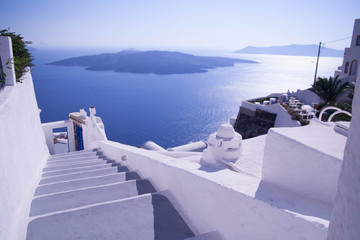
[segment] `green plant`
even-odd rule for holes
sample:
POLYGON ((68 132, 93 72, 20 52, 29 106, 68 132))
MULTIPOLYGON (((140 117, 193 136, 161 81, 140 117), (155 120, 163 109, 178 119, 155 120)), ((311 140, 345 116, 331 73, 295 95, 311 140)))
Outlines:
POLYGON ((299 121, 302 126, 308 125, 310 122, 309 120, 304 119, 300 119, 299 121))
POLYGON ((33 58, 26 47, 28 44, 32 44, 32 42, 30 41, 24 41, 22 36, 13 32, 10 32, 10 28, 6 29, 0 30, 0 36, 7 36, 11 37, 12 41, 13 55, 13 59, 8 60, 13 61, 15 68, 16 81, 21 82, 20 78, 21 78, 23 74, 27 71, 27 67, 35 66, 32 64, 33 58))
POLYGON ((326 108, 326 105, 322 102, 319 103, 314 106, 316 111, 315 117, 316 116, 318 118, 321 111, 325 106, 326 108))
POLYGON ((338 102, 337 102, 334 106, 346 111, 352 113, 352 101, 346 100, 338 102))
POLYGON ((289 108, 288 106, 287 111, 291 116, 294 112, 294 109, 290 107, 289 108))
MULTIPOLYGON (((323 108, 331 106, 334 106, 346 111, 352 113, 352 103, 354 94, 355 86, 350 84, 346 86, 344 90, 346 94, 344 98, 344 94, 340 99, 334 103, 330 103, 330 102, 326 104, 323 102, 321 102, 315 106, 316 111, 317 109, 316 117, 319 117, 319 115, 323 108)), ((332 121, 348 121, 352 118, 344 114, 335 115, 335 116, 332 121)), ((322 120, 326 122, 331 113, 335 112, 335 110, 329 110, 323 115, 322 120)))
POLYGON ((301 119, 300 113, 299 115, 297 112, 293 112, 291 116, 292 121, 293 120, 300 121, 301 119))
POLYGON ((10 64, 12 59, 9 59, 3 66, 2 64, 1 57, 0 60, 0 88, 1 88, 5 85, 6 75, 4 71, 2 70, 5 68, 12 69, 9 67, 9 63, 10 64))
POLYGON ((348 83, 345 83, 341 85, 341 81, 339 80, 337 75, 334 80, 331 76, 329 79, 319 77, 316 82, 312 85, 312 89, 311 87, 310 90, 319 96, 324 103, 326 105, 330 104, 334 104, 341 92, 347 87, 348 83))
POLYGON ((352 105, 354 94, 355 89, 355 85, 349 84, 346 88, 345 87, 346 95, 345 97, 342 97, 341 101, 337 101, 335 104, 335 106, 341 109, 349 112, 352 113, 352 105))
POLYGON ((280 103, 281 106, 286 110, 288 110, 289 106, 283 103, 280 103))
POLYGON ((0 59, 0 88, 4 86, 5 82, 6 75, 3 70, 3 67, 5 67, 5 65, 2 65, 1 58, 0 59))
MULTIPOLYGON (((251 103, 259 102, 262 103, 264 101, 269 101, 270 99, 270 97, 263 97, 265 98, 260 98, 249 101, 251 103)), ((275 97, 273 98, 277 99, 279 98, 275 97)))

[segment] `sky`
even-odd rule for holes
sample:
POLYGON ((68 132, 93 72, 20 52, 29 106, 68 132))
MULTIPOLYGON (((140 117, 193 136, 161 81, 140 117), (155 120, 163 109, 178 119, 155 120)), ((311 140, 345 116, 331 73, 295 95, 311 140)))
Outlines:
POLYGON ((360 17, 360 0, 246 0, 183 0, 179 1, 165 0, 63 0, 59 1, 45 0, 10 0, 1 3, 0 30, 10 27, 11 31, 21 34, 25 40, 33 41, 33 47, 92 48, 125 48, 148 49, 207 49, 238 50, 248 46, 277 46, 293 44, 317 44, 321 41, 328 47, 342 50, 350 45, 350 39, 334 42, 330 41, 351 37, 353 29, 354 20, 360 17))

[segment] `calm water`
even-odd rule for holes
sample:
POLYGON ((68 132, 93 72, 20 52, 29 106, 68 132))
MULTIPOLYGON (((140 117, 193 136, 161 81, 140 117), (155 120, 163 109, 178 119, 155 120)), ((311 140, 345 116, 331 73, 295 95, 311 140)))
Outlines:
MULTIPOLYGON (((34 54, 36 61, 32 73, 39 106, 42 111, 41 116, 42 122, 48 122, 67 119, 70 112, 78 111, 82 107, 88 112, 89 106, 95 106, 97 110, 97 115, 103 119, 107 136, 111 140, 136 146, 140 145, 146 141, 151 140, 166 148, 188 143, 188 142, 207 139, 208 135, 217 130, 222 123, 228 123, 231 116, 236 115, 242 100, 267 95, 273 92, 279 92, 294 91, 310 87, 313 80, 316 58, 310 57, 279 56, 269 55, 251 55, 223 53, 207 53, 203 54, 255 60, 260 64, 238 64, 234 67, 220 68, 204 73, 172 75, 137 74, 119 73, 103 71, 99 72, 85 70, 81 67, 66 67, 43 65, 46 63, 64 58, 104 52, 100 50, 37 50, 34 54)), ((321 58, 319 65, 319 76, 332 76, 335 70, 342 62, 342 58, 321 58)))

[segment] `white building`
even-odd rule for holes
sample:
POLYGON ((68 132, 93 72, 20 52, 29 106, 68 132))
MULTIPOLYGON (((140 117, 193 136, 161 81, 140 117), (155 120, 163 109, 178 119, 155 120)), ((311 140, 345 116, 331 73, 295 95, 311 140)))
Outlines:
POLYGON ((343 79, 346 81, 352 81, 352 82, 356 81, 356 78, 358 74, 358 65, 360 61, 360 19, 356 19, 354 25, 354 26, 350 48, 345 48, 343 62, 341 67, 340 65, 337 71, 335 71, 335 77, 339 75, 339 79, 343 79))

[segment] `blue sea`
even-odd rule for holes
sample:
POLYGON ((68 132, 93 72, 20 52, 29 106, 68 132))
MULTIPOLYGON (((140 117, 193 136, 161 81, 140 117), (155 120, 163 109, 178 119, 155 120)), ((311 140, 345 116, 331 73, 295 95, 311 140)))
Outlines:
MULTIPOLYGON (((88 71, 81 67, 68 67, 45 65, 50 62, 67 58, 109 52, 118 52, 113 50, 91 49, 38 49, 33 52, 35 59, 35 65, 32 69, 35 90, 39 107, 42 111, 40 116, 43 123, 67 119, 70 112, 77 112, 82 107, 88 112, 89 106, 96 106, 97 116, 101 117, 105 125, 105 130, 109 139, 121 143, 138 146, 149 140, 153 141, 165 148, 172 147, 188 143, 192 141, 206 140, 211 133, 216 131, 222 123, 229 123, 229 118, 237 114, 242 100, 264 96, 274 92, 283 92, 309 88, 314 78, 316 57, 265 55, 253 55, 237 54, 218 51, 205 51, 199 52, 191 50, 186 52, 201 55, 230 57, 253 60, 259 64, 241 63, 231 67, 212 69, 205 73, 163 75, 119 73, 108 71, 88 71)), ((318 76, 333 76, 335 70, 342 62, 341 58, 321 57, 319 63, 318 76)))

